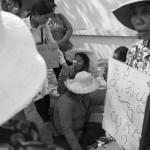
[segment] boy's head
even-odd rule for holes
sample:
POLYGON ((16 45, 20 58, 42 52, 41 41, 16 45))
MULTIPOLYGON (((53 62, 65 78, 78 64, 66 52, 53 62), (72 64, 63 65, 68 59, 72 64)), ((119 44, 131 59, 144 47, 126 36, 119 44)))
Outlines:
POLYGON ((33 6, 31 12, 31 14, 33 18, 38 24, 42 25, 46 23, 50 17, 52 12, 53 12, 53 7, 51 3, 46 0, 40 0, 35 4, 33 6))
POLYGON ((126 61, 126 57, 128 49, 127 47, 122 46, 120 47, 119 47, 115 50, 113 54, 113 58, 122 62, 125 62, 126 61))
POLYGON ((136 30, 141 39, 148 40, 150 40, 150 0, 130 0, 115 10, 113 12, 117 19, 124 25, 129 28, 133 30, 136 30))

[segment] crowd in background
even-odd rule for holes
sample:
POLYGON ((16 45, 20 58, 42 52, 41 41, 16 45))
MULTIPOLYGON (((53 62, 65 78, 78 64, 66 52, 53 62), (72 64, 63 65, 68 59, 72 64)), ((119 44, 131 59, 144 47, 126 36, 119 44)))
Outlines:
MULTIPOLYGON (((57 90, 59 96, 51 114, 49 112, 51 101, 48 78, 46 74, 48 70, 45 68, 41 74, 43 74, 43 78, 37 87, 37 89, 32 92, 26 93, 31 95, 30 97, 26 98, 28 102, 33 102, 38 113, 42 119, 45 126, 50 131, 50 124, 53 123, 52 136, 54 140, 54 145, 47 145, 42 142, 41 141, 38 129, 34 123, 27 120, 23 110, 28 107, 27 102, 22 109, 17 108, 17 103, 13 116, 9 117, 2 122, 0 128, 0 148, 13 149, 17 150, 26 149, 59 149, 63 148, 67 150, 86 150, 90 146, 96 143, 97 140, 101 137, 105 137, 106 135, 102 125, 104 107, 105 91, 104 91, 104 96, 96 101, 93 100, 91 94, 99 89, 100 84, 97 78, 98 74, 98 61, 95 52, 89 49, 79 48, 75 48, 70 39, 73 32, 73 29, 71 24, 65 16, 61 13, 54 13, 57 6, 54 0, 38 0, 24 5, 25 1, 19 0, 1 0, 1 5, 3 12, 1 18, 7 16, 7 12, 17 16, 14 20, 20 17, 26 24, 26 28, 23 29, 26 30, 27 34, 31 33, 34 40, 33 45, 35 42, 37 51, 45 49, 50 50, 55 53, 56 58, 51 61, 52 65, 56 60, 58 63, 57 67, 52 67, 54 73, 58 83, 57 90), (93 112, 89 110, 93 106, 97 109, 93 112), (45 72, 45 78, 44 75, 44 70, 45 72)), ((131 0, 113 11, 114 14, 121 23, 127 27, 138 32, 139 41, 130 48, 122 46, 113 51, 113 58, 134 68, 148 75, 150 74, 150 5, 150 1, 138 0, 131 0)), ((146 150, 150 147, 149 143, 150 129, 149 121, 148 120, 147 134, 146 132, 144 147, 146 150)), ((107 83, 107 73, 109 69, 108 65, 106 65, 103 76, 107 83)), ((30 56, 36 53, 29 50, 31 49, 25 49, 30 56)), ((37 64, 43 64, 36 60, 37 64)), ((25 63, 25 60, 19 60, 24 63, 25 63)), ((21 40, 18 36, 18 42, 21 40)), ((21 86, 22 90, 24 91, 23 86, 21 86)), ((24 31, 21 35, 24 36, 24 31)), ((11 98, 6 101, 11 101, 11 98)), ((16 51, 16 56, 18 55, 16 51)), ((29 61, 34 61, 34 59, 29 61)), ((35 72, 39 73, 40 71, 35 72)))

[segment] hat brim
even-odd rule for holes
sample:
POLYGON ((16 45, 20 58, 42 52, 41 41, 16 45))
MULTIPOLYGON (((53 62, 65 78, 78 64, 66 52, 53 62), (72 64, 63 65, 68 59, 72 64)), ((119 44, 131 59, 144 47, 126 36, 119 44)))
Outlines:
POLYGON ((74 49, 66 51, 65 53, 65 57, 68 61, 73 62, 74 59, 76 54, 79 53, 83 53, 87 55, 90 61, 89 68, 89 72, 93 73, 97 73, 98 64, 98 60, 96 54, 93 52, 87 49, 81 48, 74 48, 74 49))
POLYGON ((146 1, 150 1, 148 0, 132 0, 130 1, 129 1, 123 4, 114 10, 112 11, 115 16, 120 22, 121 23, 125 26, 130 29, 135 30, 135 29, 131 22, 131 13, 132 15, 131 10, 131 5, 137 3, 146 1))
POLYGON ((54 3, 53 2, 53 7, 57 7, 58 6, 54 3))
POLYGON ((0 104, 1 102, 0 111, 0 125, 9 119, 16 114, 30 103, 32 99, 37 93, 43 84, 44 80, 45 80, 47 75, 46 70, 46 66, 44 61, 40 54, 37 52, 35 44, 32 35, 30 31, 24 22, 18 17, 12 14, 5 12, 0 12, 0 29, 3 33, 0 38, 0 43, 1 47, 0 54, 0 71, 1 69, 0 78, 0 104))
POLYGON ((82 85, 77 83, 79 82, 75 82, 75 81, 71 79, 72 80, 67 80, 65 83, 65 85, 69 91, 73 92, 71 93, 80 94, 87 94, 93 92, 99 88, 99 84, 96 80, 96 79, 93 78, 92 80, 92 84, 84 86, 80 86, 82 85))

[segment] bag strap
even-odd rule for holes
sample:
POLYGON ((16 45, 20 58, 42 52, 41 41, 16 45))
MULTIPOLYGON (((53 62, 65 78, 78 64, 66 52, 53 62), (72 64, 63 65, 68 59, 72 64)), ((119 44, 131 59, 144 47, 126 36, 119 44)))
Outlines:
POLYGON ((44 42, 43 37, 43 28, 41 28, 41 44, 45 43, 44 42))

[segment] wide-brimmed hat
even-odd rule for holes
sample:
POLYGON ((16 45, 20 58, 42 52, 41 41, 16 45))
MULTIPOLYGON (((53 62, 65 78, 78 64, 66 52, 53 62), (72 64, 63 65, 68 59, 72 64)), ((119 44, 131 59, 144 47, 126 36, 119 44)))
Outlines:
POLYGON ((92 92, 98 89, 99 88, 99 84, 95 78, 89 73, 85 71, 80 71, 82 72, 77 73, 74 79, 67 79, 67 82, 66 80, 65 85, 69 91, 70 91, 77 94, 87 94, 92 92))
POLYGON ((0 12, 0 125, 12 117, 25 107, 26 105, 30 103, 32 99, 37 93, 43 84, 45 80, 47 75, 46 70, 46 65, 43 59, 37 51, 32 35, 30 31, 24 22, 18 17, 10 13, 6 12, 0 12))
POLYGON ((71 62, 73 62, 74 59, 76 54, 78 53, 82 53, 86 54, 89 59, 90 63, 89 61, 89 72, 94 73, 94 74, 98 72, 97 70, 98 64, 98 60, 96 55, 95 52, 88 49, 80 48, 74 48, 74 49, 66 51, 65 54, 66 59, 71 62))
POLYGON ((125 26, 133 30, 135 30, 135 29, 132 24, 131 21, 131 13, 132 15, 131 8, 132 4, 143 2, 150 2, 150 0, 129 0, 129 1, 123 4, 114 10, 113 9, 113 13, 120 22, 125 26))

